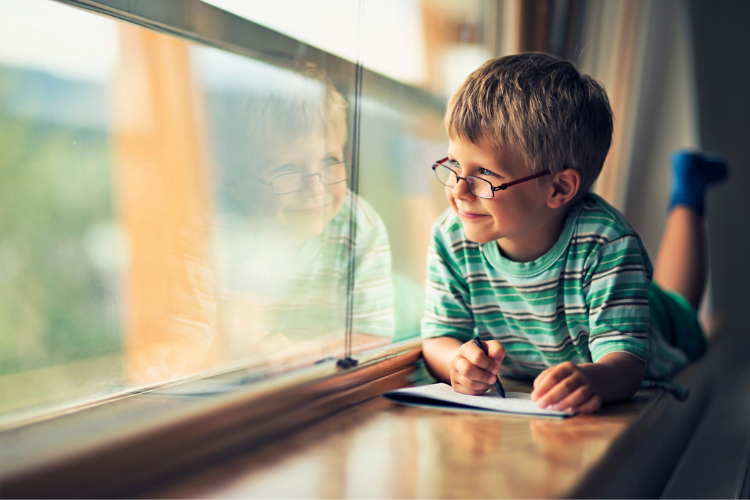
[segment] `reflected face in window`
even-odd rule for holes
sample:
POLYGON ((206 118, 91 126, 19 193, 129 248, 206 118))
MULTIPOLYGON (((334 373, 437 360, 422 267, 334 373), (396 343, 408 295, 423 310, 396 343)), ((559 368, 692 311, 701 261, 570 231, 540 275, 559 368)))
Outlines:
POLYGON ((321 128, 308 135, 270 149, 260 167, 254 174, 261 182, 261 187, 257 201, 256 210, 270 223, 275 223, 298 236, 308 238, 317 236, 341 209, 347 192, 348 160, 344 155, 343 142, 338 134, 328 134, 321 128))

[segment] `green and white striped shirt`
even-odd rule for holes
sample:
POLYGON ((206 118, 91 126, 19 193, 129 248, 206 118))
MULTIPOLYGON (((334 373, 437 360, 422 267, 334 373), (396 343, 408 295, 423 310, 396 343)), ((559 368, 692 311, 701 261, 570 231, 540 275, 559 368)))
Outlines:
POLYGON ((639 237, 621 214, 597 195, 587 194, 580 203, 570 208, 561 236, 546 254, 531 262, 514 262, 502 256, 496 241, 480 244, 468 240, 458 217, 449 208, 435 223, 429 252, 425 315, 421 324, 423 338, 449 336, 468 342, 475 334, 486 340, 499 339, 507 350, 502 369, 507 373, 535 376, 545 369, 568 360, 576 364, 595 362, 611 352, 627 352, 647 362, 647 379, 667 379, 688 363, 683 353, 666 342, 649 317, 649 289, 652 277, 651 263, 639 237))
POLYGON ((367 201, 348 192, 344 205, 320 234, 307 240, 301 246, 289 244, 282 227, 273 233, 276 224, 269 220, 265 228, 261 223, 253 225, 244 219, 226 217, 220 227, 217 253, 219 262, 222 329, 230 351, 238 358, 261 352, 273 332, 293 341, 330 340, 344 337, 348 320, 352 325, 351 332, 387 337, 394 336, 394 301, 389 240, 383 221, 367 201), (347 304, 351 304, 350 317, 347 316, 347 304))

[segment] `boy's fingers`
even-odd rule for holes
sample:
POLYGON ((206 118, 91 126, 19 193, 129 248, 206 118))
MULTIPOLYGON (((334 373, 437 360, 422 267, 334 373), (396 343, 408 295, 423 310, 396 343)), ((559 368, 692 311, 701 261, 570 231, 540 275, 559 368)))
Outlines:
POLYGON ((554 387, 558 385, 561 381, 569 377, 573 370, 572 367, 573 365, 569 363, 563 363, 561 364, 546 370, 535 379, 534 384, 534 389, 532 393, 532 399, 536 399, 542 396, 548 392, 554 387))
POLYGON ((472 364, 469 360, 459 356, 454 359, 453 364, 453 368, 456 373, 471 380, 486 382, 492 380, 493 374, 472 364))
POLYGON ((462 394, 473 395, 481 395, 485 393, 487 391, 480 391, 468 389, 462 386, 458 385, 454 385, 453 388, 454 391, 462 394))
POLYGON ((500 366, 505 356, 506 352, 504 347, 499 341, 495 340, 491 340, 486 342, 488 350, 488 356, 491 361, 493 365, 491 370, 495 375, 499 370, 500 366))
POLYGON ((463 345, 459 350, 459 354, 465 358, 474 365, 482 369, 487 370, 491 368, 491 361, 477 345, 476 346, 472 340, 463 345))
POLYGON ((478 394, 484 394, 488 390, 490 386, 486 384, 468 379, 459 375, 452 381, 453 388, 458 392, 475 395, 478 394), (456 387, 459 387, 463 390, 457 390, 456 387))
POLYGON ((582 405, 572 410, 576 413, 592 413, 600 409, 602 404, 601 396, 595 395, 582 405))
POLYGON ((531 396, 534 400, 536 396, 542 394, 537 389, 542 386, 544 380, 548 375, 549 369, 539 374, 533 381, 533 385, 534 389, 532 391, 531 396))
POLYGON ((590 387, 583 385, 553 405, 555 410, 562 410, 580 407, 590 400, 594 395, 590 387))
POLYGON ((581 386, 580 382, 574 377, 567 377, 558 383, 544 394, 536 396, 536 402, 541 409, 551 405, 555 405, 574 392, 581 386))

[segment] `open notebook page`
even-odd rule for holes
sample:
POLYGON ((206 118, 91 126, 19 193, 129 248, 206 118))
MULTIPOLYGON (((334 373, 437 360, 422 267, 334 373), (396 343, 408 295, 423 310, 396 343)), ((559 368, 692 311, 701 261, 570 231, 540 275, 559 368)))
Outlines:
POLYGON ((458 409, 472 411, 487 411, 535 416, 568 417, 574 413, 541 409, 530 398, 529 394, 514 392, 507 393, 505 398, 500 397, 496 392, 488 392, 483 395, 474 396, 457 393, 449 385, 442 383, 438 383, 419 387, 407 388, 386 392, 383 396, 392 401, 409 406, 458 409))

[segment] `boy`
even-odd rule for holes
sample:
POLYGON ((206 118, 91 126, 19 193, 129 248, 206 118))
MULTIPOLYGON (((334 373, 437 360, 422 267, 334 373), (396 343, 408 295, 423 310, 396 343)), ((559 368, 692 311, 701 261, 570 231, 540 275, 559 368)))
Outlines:
POLYGON ((435 223, 428 261, 426 312, 422 324, 424 358, 434 376, 464 394, 481 394, 490 388, 500 368, 508 375, 535 377, 532 397, 540 407, 586 413, 597 411, 604 403, 630 398, 645 380, 665 380, 702 353, 706 344, 695 313, 705 284, 702 221, 704 188, 726 176, 726 166, 719 158, 687 153, 675 155, 672 201, 655 277, 660 286, 652 283, 652 266, 640 239, 621 214, 596 195, 587 192, 599 174, 612 140, 612 114, 606 94, 599 82, 579 73, 571 63, 538 52, 492 59, 468 77, 449 102, 445 121, 450 141, 448 157, 432 166, 445 188, 451 207, 435 223), (471 341, 476 334, 487 343, 488 356, 471 341))

